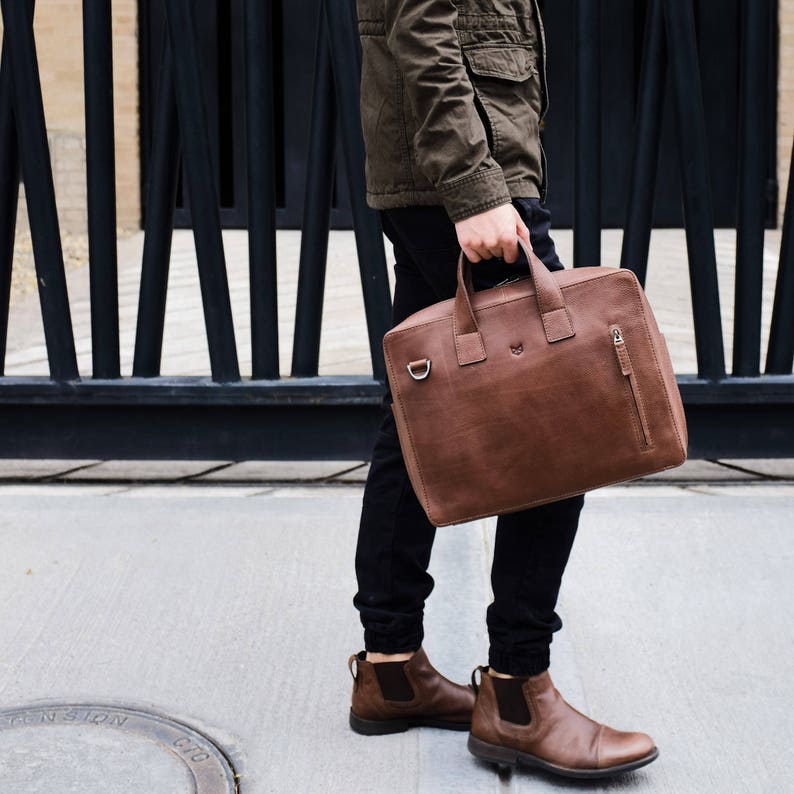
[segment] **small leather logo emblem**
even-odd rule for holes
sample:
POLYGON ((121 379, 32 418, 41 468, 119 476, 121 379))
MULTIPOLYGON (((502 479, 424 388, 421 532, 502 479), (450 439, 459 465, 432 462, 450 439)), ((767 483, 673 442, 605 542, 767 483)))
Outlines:
POLYGON ((523 344, 519 344, 515 346, 511 345, 510 348, 512 353, 517 356, 521 354, 523 351, 523 344))

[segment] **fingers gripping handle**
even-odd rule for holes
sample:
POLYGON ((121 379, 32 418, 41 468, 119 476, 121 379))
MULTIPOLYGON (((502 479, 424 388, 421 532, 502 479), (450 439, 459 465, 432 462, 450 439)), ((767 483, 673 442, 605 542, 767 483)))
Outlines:
MULTIPOLYGON (((555 278, 542 262, 528 247, 521 238, 517 238, 518 242, 525 254, 536 290, 536 300, 547 340, 550 343, 571 337, 575 334, 571 317, 567 309, 562 292, 555 278)), ((461 250, 457 270, 457 286, 453 316, 453 328, 459 365, 474 363, 486 359, 486 353, 481 331, 471 304, 471 295, 473 288, 470 270, 470 264, 461 250)))

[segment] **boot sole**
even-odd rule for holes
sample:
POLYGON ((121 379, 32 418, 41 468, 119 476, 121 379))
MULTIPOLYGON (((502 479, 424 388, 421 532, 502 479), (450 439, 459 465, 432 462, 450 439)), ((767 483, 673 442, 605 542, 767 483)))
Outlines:
POLYGON ((459 731, 469 731, 471 726, 471 722, 452 722, 438 719, 417 717, 415 718, 384 720, 367 720, 356 715, 351 708, 349 718, 349 724, 353 731, 359 734, 368 736, 377 735, 384 735, 404 732, 414 727, 431 727, 459 731))
POLYGON ((552 764, 536 756, 513 749, 485 742, 470 734, 468 741, 468 749, 476 758, 503 766, 514 766, 519 765, 541 769, 567 778, 588 779, 603 778, 635 770, 648 764, 655 760, 659 754, 658 747, 642 758, 623 764, 601 769, 580 769, 564 767, 552 764))

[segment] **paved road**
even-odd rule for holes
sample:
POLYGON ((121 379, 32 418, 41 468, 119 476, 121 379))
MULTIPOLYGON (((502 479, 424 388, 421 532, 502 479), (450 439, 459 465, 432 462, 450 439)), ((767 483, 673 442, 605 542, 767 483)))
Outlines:
MULTIPOLYGON (((0 709, 51 699, 122 702, 166 713, 204 730, 231 755, 243 792, 535 792, 584 787, 525 772, 502 778, 467 755, 464 735, 428 729, 390 737, 363 738, 350 733, 346 723, 350 686, 346 657, 362 645, 352 600, 352 561, 361 496, 361 484, 269 487, 264 485, 143 485, 111 484, 0 485, 0 600, 0 709)), ((743 481, 737 484, 615 486, 589 494, 559 606, 565 625, 554 641, 552 673, 559 688, 574 705, 617 727, 646 729, 662 750, 657 763, 615 783, 585 787, 596 792, 790 792, 794 771, 792 581, 794 484, 743 481)), ((438 586, 428 605, 426 649, 437 667, 461 681, 487 654, 483 617, 489 594, 487 575, 493 521, 440 529, 432 568, 438 586)), ((134 746, 139 776, 119 764, 129 743, 77 755, 57 755, 56 733, 0 731, 0 792, 144 793, 129 781, 148 779, 146 794, 182 792, 178 770, 151 747, 134 746), (8 746, 36 751, 14 763, 8 746), (22 779, 35 768, 37 786, 22 779), (159 790, 151 781, 157 763, 159 790)))

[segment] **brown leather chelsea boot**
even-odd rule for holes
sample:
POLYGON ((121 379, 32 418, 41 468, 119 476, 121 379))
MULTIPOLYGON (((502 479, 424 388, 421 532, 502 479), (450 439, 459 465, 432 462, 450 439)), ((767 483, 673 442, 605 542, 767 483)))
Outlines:
POLYGON ((428 726, 456 730, 466 730, 470 728, 475 696, 472 686, 455 684, 436 671, 429 662, 424 651, 421 647, 411 658, 404 662, 386 662, 374 663, 366 661, 366 651, 350 656, 349 666, 354 682, 349 720, 351 728, 358 733, 366 735, 378 735, 401 732, 415 726, 428 726))
POLYGON ((473 715, 468 747, 473 756, 502 766, 519 764, 542 769, 562 776, 574 778, 600 778, 636 769, 656 760, 658 751, 651 737, 643 733, 618 731, 594 721, 570 706, 555 688, 548 672, 524 678, 503 679, 491 676, 487 667, 478 667, 472 675, 473 686, 477 669, 482 674, 473 715))

